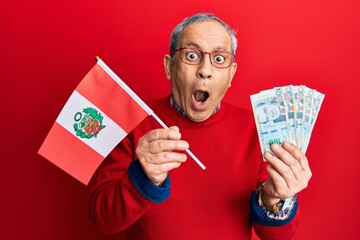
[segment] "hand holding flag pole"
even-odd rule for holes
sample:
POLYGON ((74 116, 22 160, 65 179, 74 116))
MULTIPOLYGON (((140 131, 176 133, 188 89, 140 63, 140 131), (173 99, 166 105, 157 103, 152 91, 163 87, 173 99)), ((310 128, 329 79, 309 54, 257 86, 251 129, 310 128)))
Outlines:
MULTIPOLYGON (((108 73, 128 94, 144 109, 147 113, 155 118, 162 127, 166 129, 168 128, 160 118, 135 94, 118 76, 99 58, 101 57, 96 56, 95 59, 96 60, 98 65, 102 67, 104 71, 108 73)), ((206 168, 200 160, 188 149, 186 151, 200 167, 204 170, 206 169, 206 168)))
MULTIPOLYGON (((168 128, 158 117, 99 57, 96 57, 97 63, 81 81, 73 92, 60 113, 39 150, 38 153, 72 176, 86 185, 89 182, 97 168, 106 157, 116 146, 129 133, 143 120, 148 116, 151 115, 159 122, 162 127, 168 128)), ((203 170, 206 167, 188 150, 186 151, 199 165, 203 170)))

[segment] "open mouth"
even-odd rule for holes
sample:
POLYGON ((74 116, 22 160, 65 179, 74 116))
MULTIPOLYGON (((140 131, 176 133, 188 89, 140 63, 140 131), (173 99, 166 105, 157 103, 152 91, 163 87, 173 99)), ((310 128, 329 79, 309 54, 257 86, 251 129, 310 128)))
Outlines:
POLYGON ((196 101, 197 102, 201 104, 203 104, 208 98, 209 97, 209 93, 204 91, 197 91, 195 92, 194 93, 194 98, 196 101))

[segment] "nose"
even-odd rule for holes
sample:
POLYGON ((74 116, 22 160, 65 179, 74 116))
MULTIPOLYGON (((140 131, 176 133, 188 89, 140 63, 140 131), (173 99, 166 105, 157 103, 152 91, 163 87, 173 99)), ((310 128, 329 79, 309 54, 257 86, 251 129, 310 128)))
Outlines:
POLYGON ((210 53, 205 53, 204 52, 203 61, 197 66, 199 66, 197 72, 197 77, 201 79, 210 79, 212 78, 213 70, 213 66, 211 62, 210 57, 210 53), (208 54, 209 56, 209 57, 205 56, 208 54))

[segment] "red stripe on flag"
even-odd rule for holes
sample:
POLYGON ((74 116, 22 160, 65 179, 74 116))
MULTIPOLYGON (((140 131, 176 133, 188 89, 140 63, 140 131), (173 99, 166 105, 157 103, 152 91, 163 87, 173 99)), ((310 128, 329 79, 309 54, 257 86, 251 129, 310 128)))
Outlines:
POLYGON ((79 84, 76 89, 79 93, 99 108, 99 110, 103 112, 124 129, 128 133, 132 131, 134 127, 140 123, 148 114, 122 87, 97 64, 89 71, 89 72, 79 84))
POLYGON ((75 136, 70 133, 64 128, 56 122, 55 123, 48 134, 38 153, 83 183, 88 184, 93 174, 104 158, 94 150, 87 145, 81 141, 75 136))

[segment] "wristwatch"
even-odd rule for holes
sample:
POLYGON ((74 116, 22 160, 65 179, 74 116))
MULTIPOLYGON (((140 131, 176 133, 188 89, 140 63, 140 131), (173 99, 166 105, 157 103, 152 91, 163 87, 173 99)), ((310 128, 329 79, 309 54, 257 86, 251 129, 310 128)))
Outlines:
POLYGON ((262 204, 269 210, 275 213, 276 214, 283 209, 284 203, 285 205, 285 200, 281 199, 278 203, 274 204, 269 203, 263 196, 262 191, 263 191, 263 187, 265 183, 262 183, 260 187, 257 192, 258 192, 258 203, 260 207, 262 204))
POLYGON ((276 214, 277 213, 282 210, 285 202, 285 200, 281 199, 278 203, 274 204, 271 204, 265 200, 265 199, 262 195, 261 199, 265 207, 276 214))

